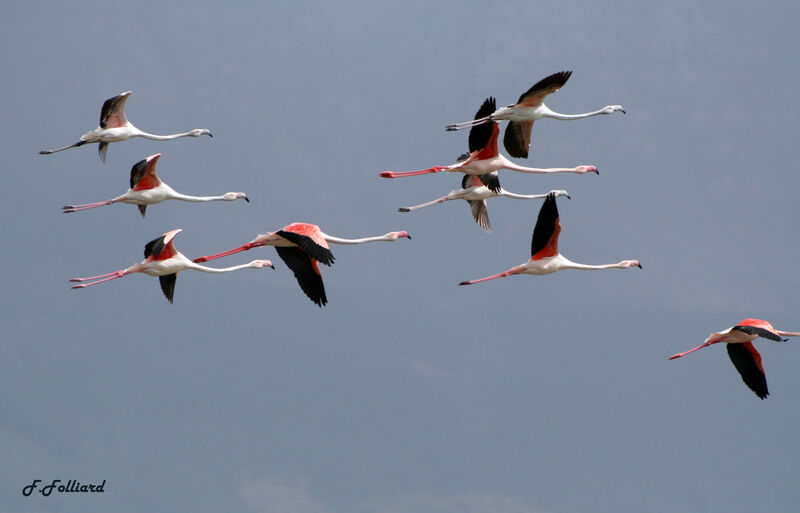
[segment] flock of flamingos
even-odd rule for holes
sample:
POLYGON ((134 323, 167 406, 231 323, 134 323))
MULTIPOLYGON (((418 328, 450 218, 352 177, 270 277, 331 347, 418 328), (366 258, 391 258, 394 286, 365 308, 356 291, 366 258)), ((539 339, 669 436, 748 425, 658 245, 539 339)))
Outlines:
MULTIPOLYGON (((453 131, 469 128, 468 151, 453 164, 406 172, 385 171, 379 175, 386 178, 408 177, 445 171, 463 173, 461 188, 435 200, 415 206, 399 208, 400 212, 409 212, 455 199, 468 201, 475 221, 485 230, 492 231, 485 200, 495 197, 519 199, 544 199, 533 232, 530 257, 526 262, 501 273, 459 283, 468 285, 518 274, 544 275, 567 269, 591 270, 643 268, 637 260, 626 260, 606 265, 590 265, 573 262, 559 253, 558 240, 561 229, 556 201, 558 197, 570 197, 565 190, 554 190, 546 194, 526 195, 511 193, 500 186, 498 172, 502 168, 523 173, 598 173, 596 166, 539 169, 517 165, 498 152, 499 121, 508 121, 503 142, 510 156, 517 158, 528 158, 533 122, 543 118, 571 120, 626 111, 619 105, 613 105, 591 112, 569 115, 554 112, 543 103, 544 98, 559 90, 571 76, 571 71, 562 71, 542 79, 521 95, 517 103, 497 109, 494 97, 483 101, 473 120, 445 126, 446 130, 453 131)), ((80 283, 72 288, 84 288, 135 273, 157 276, 166 299, 172 303, 177 273, 189 269, 210 273, 225 273, 247 268, 275 268, 270 260, 254 260, 249 263, 225 268, 215 268, 199 265, 204 262, 262 246, 274 246, 279 256, 292 271, 304 293, 319 307, 328 304, 319 264, 330 265, 335 261, 328 244, 355 244, 411 238, 406 231, 390 232, 381 236, 351 239, 330 236, 312 223, 293 223, 277 231, 259 235, 252 241, 227 251, 191 260, 175 249, 174 238, 182 229, 172 230, 147 243, 144 250, 144 260, 127 268, 101 275, 69 280, 80 283)), ((746 385, 762 400, 769 394, 760 355, 751 342, 759 337, 780 342, 800 333, 776 330, 767 320, 745 319, 735 326, 711 334, 702 345, 670 357, 675 359, 713 344, 725 342, 729 356, 746 385)), ((178 193, 159 179, 155 167, 162 154, 155 154, 133 165, 130 175, 130 188, 123 194, 108 200, 89 204, 63 206, 65 214, 117 203, 136 204, 143 217, 148 206, 170 199, 193 202, 249 200, 243 192, 229 192, 219 196, 191 196, 178 193)), ((49 154, 97 142, 100 158, 104 162, 109 144, 137 137, 163 141, 186 137, 213 136, 208 128, 168 135, 156 135, 139 130, 126 119, 124 107, 132 92, 128 91, 103 102, 99 127, 83 135, 75 144, 39 153, 49 154)))

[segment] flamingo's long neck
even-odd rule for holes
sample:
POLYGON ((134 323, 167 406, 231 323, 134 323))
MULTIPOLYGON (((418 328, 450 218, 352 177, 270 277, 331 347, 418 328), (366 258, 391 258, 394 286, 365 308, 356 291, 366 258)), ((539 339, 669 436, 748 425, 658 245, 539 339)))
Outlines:
POLYGON ((614 269, 614 268, 625 269, 631 267, 633 261, 622 261, 617 263, 597 265, 582 264, 571 261, 562 256, 561 269, 593 270, 614 269))
POLYGON ((331 243, 349 245, 367 243, 371 242, 386 241, 392 241, 397 239, 392 237, 392 233, 388 233, 381 236, 370 237, 355 239, 349 239, 334 237, 323 233, 323 235, 326 241, 331 243))
POLYGON ((545 105, 541 105, 540 109, 542 112, 542 117, 547 117, 555 119, 564 120, 572 120, 585 118, 593 116, 598 115, 606 114, 606 110, 602 109, 585 113, 573 114, 566 114, 558 113, 549 109, 545 105))
POLYGON ((218 274, 231 272, 247 268, 255 268, 259 266, 260 260, 255 260, 248 263, 230 267, 224 268, 214 268, 205 266, 192 262, 187 265, 187 268, 207 273, 218 274))
POLYGON ((518 172, 539 174, 562 173, 570 172, 573 173, 581 173, 580 169, 576 167, 572 168, 533 168, 517 165, 501 155, 499 155, 503 165, 502 166, 503 168, 518 172))
POLYGON ((547 197, 547 194, 539 194, 525 195, 513 193, 502 189, 498 195, 502 196, 515 199, 541 199, 547 197))
POLYGON ((195 196, 187 195, 175 192, 171 197, 173 199, 188 202, 203 202, 218 201, 222 201, 226 199, 224 195, 216 196, 195 196))
POLYGON ((136 136, 152 140, 163 141, 167 141, 183 137, 192 136, 192 131, 181 133, 165 135, 160 135, 148 133, 140 130, 136 128, 136 136))

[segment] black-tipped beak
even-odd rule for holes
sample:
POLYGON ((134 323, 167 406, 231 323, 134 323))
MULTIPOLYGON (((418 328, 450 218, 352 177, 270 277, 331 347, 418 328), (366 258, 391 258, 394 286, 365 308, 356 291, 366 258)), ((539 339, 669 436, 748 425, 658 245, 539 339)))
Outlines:
POLYGON ((409 235, 411 234, 407 234, 407 238, 410 240, 413 238, 409 235))
POLYGON ((275 267, 272 263, 270 266, 274 271, 275 267))
POLYGON ((643 269, 643 267, 639 262, 638 267, 641 269, 643 269))
POLYGON ((571 200, 571 196, 569 195, 564 196, 571 200))
POLYGON ((250 201, 248 197, 246 196, 244 196, 245 201, 249 203, 250 201))
POLYGON ((207 135, 210 137, 213 137, 213 134, 210 132, 209 131, 207 135))
POLYGON ((626 114, 626 111, 623 109, 621 109, 621 112, 624 114, 626 114))

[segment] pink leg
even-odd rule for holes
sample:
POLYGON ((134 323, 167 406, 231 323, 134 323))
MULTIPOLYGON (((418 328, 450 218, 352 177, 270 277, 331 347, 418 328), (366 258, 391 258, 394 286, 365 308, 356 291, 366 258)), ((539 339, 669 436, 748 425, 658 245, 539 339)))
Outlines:
POLYGON ((114 200, 108 200, 106 201, 88 204, 78 205, 68 205, 62 207, 63 213, 70 213, 74 212, 107 205, 114 203, 114 200))
POLYGON ((193 260, 193 262, 198 263, 205 262, 216 259, 224 257, 229 255, 248 250, 254 247, 258 247, 258 244, 249 243, 242 246, 227 251, 212 255, 199 257, 193 260))
POLYGON ((71 279, 70 282, 79 282, 86 281, 98 278, 104 278, 97 281, 90 283, 85 283, 71 287, 74 289, 83 288, 101 283, 125 276, 128 273, 124 270, 120 270, 116 272, 90 278, 79 278, 71 279))
POLYGON ((509 276, 515 274, 519 274, 510 270, 499 274, 474 280, 460 282, 459 285, 469 285, 490 280, 509 276))
POLYGON ((703 348, 708 346, 712 344, 708 343, 704 343, 704 344, 684 352, 675 354, 670 357, 669 356, 669 360, 675 359, 683 356, 703 348))
POLYGON ((449 169, 449 166, 434 166, 434 167, 421 170, 404 172, 397 172, 387 171, 380 173, 380 176, 386 178, 394 178, 401 177, 414 176, 431 173, 434 173, 449 169))

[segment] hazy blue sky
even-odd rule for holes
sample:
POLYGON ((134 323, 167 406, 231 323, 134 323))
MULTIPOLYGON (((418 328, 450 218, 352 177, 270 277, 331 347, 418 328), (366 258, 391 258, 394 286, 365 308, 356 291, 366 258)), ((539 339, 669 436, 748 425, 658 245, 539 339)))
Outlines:
POLYGON ((795 2, 507 2, 219 3, 221 2, 10 3, 0 20, 2 187, 3 294, 0 316, 0 511, 12 513, 63 512, 425 513, 796 512, 799 503, 800 347, 758 341, 772 395, 762 402, 743 383, 719 345, 673 362, 666 358, 747 317, 768 319, 779 329, 800 330, 797 146, 799 7, 795 2), (465 288, 458 282, 499 272, 526 261, 540 201, 491 200, 488 208, 495 232, 486 234, 473 222, 465 202, 452 202, 407 214, 396 208, 431 200, 458 186, 461 176, 446 174, 387 180, 377 174, 451 163, 467 148, 467 133, 445 133, 444 124, 469 119, 487 95, 506 106, 539 79, 562 69, 575 73, 547 104, 569 114, 621 103, 629 112, 572 122, 537 121, 532 154, 522 164, 543 167, 597 164, 601 175, 532 176, 501 171, 503 187, 524 194, 567 188, 573 200, 560 199, 562 253, 578 262, 605 263, 636 257, 645 269, 512 277, 465 288), (329 302, 322 310, 308 301, 273 248, 258 249, 213 263, 223 267, 265 257, 278 268, 214 276, 186 271, 177 280, 174 306, 163 298, 155 278, 136 275, 84 290, 70 290, 68 278, 109 272, 140 261, 145 243, 173 228, 183 228, 175 246, 189 257, 223 251, 295 221, 314 222, 332 236, 358 237, 408 229, 414 240, 332 248, 337 262, 323 271, 329 302), (61 205, 99 201, 124 193, 133 163, 160 151, 159 176, 180 192, 202 195, 244 190, 253 202, 155 205, 142 220, 134 206, 116 205, 63 216, 61 205), (135 140, 112 144, 102 165, 94 145, 43 157, 37 151, 68 144, 96 126, 103 100, 132 89, 126 112, 137 127, 160 134, 210 127, 215 137, 162 142, 135 140), (21 495, 33 479, 106 482, 104 494, 21 495))

